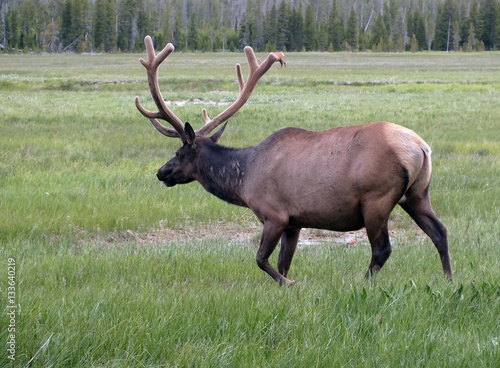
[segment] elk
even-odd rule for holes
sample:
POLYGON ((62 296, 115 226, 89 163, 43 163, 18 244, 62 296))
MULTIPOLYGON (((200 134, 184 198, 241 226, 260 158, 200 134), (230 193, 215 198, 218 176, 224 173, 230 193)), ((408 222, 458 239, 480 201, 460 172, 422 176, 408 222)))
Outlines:
POLYGON ((431 175, 431 149, 415 132, 401 126, 386 122, 377 122, 354 126, 339 127, 323 131, 312 131, 291 127, 277 131, 256 146, 240 149, 230 148, 217 144, 227 123, 210 136, 212 131, 231 117, 245 104, 262 76, 277 62, 284 62, 282 54, 270 53, 262 63, 258 62, 252 49, 248 46, 244 48, 250 72, 245 83, 240 65, 235 65, 240 94, 232 105, 211 120, 205 109, 201 110, 205 124, 196 132, 188 122, 184 124, 169 108, 163 98, 158 85, 158 67, 175 50, 171 43, 156 55, 150 36, 145 39, 148 60, 139 59, 146 70, 150 92, 159 111, 154 112, 145 109, 136 96, 135 103, 140 112, 147 117, 158 131, 168 137, 180 138, 183 146, 175 152, 175 156, 159 169, 156 177, 168 187, 198 181, 206 190, 224 201, 251 209, 264 226, 256 258, 258 266, 281 284, 293 284, 287 277, 302 228, 316 228, 337 231, 351 231, 365 228, 373 252, 366 277, 381 269, 392 252, 388 232, 389 214, 398 203, 431 239, 439 253, 445 275, 452 279, 452 274, 446 228, 436 216, 431 206, 429 190, 431 175), (281 238, 281 247, 276 271, 268 260, 281 238), (168 121, 172 128, 163 126, 157 119, 168 121))

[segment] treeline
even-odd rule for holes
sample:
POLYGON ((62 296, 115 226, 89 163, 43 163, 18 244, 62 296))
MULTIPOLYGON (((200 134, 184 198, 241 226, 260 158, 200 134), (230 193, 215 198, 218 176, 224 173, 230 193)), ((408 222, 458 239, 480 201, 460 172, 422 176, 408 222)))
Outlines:
POLYGON ((240 49, 249 44, 259 51, 335 51, 352 50, 395 51, 446 50, 463 51, 500 49, 500 0, 0 0, 0 49, 5 52, 129 52, 144 51, 144 35, 151 35, 158 48, 171 41, 178 50, 220 51, 240 49))

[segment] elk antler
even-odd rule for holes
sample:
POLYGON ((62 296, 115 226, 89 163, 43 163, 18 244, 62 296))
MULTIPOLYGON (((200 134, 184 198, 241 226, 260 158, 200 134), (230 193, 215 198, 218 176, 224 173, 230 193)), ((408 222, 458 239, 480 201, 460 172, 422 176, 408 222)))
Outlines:
POLYGON ((212 119, 209 118, 206 109, 201 110, 206 124, 200 129, 196 131, 197 135, 206 136, 219 125, 224 122, 236 113, 248 100, 256 86, 259 80, 272 66, 276 62, 284 63, 283 53, 279 56, 274 53, 269 53, 265 60, 259 65, 253 50, 251 47, 247 46, 244 49, 247 58, 249 69, 249 75, 246 83, 245 83, 241 70, 240 64, 236 64, 236 70, 239 86, 239 95, 235 102, 225 110, 212 119))
MULTIPOLYGON (((146 36, 145 41, 148 60, 139 59, 146 69, 149 87, 152 97, 158 108, 158 112, 153 112, 145 109, 139 102, 139 97, 136 96, 135 101, 137 107, 142 114, 150 120, 158 131, 168 137, 180 137, 183 143, 187 141, 182 121, 169 109, 164 100, 159 89, 158 82, 158 69, 160 65, 170 54, 174 50, 174 46, 170 42, 156 57, 155 54, 153 44, 150 36, 146 36), (157 119, 162 119, 170 123, 174 129, 168 128, 162 125, 157 119)), ((245 83, 242 73, 240 64, 236 64, 236 70, 239 86, 239 95, 235 102, 213 119, 209 119, 206 109, 202 110, 205 125, 194 133, 199 136, 206 136, 218 126, 236 113, 248 100, 260 79, 272 66, 276 62, 284 63, 284 58, 282 53, 270 53, 260 66, 251 47, 247 46, 244 50, 248 61, 249 71, 247 82, 245 83)))
POLYGON ((163 50, 156 56, 155 55, 153 43, 150 36, 146 36, 145 41, 146 48, 148 59, 147 61, 141 58, 140 61, 147 71, 147 77, 150 91, 154 101, 157 105, 158 111, 154 112, 147 110, 140 104, 138 95, 136 96, 135 101, 137 107, 142 114, 149 119, 158 131, 168 137, 177 137, 181 138, 182 142, 186 142, 186 136, 184 130, 184 125, 180 119, 169 109, 164 100, 160 91, 158 83, 158 69, 160 65, 173 51, 174 47, 171 43, 167 44, 163 50), (161 124, 157 119, 162 119, 170 123, 174 129, 168 128, 161 124))

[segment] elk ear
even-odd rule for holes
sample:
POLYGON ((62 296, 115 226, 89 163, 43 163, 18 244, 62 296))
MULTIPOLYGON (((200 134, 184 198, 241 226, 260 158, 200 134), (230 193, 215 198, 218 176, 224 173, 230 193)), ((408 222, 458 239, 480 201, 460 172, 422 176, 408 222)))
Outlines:
POLYGON ((185 133, 188 145, 194 146, 196 137, 196 135, 191 125, 187 122, 185 124, 185 133))
POLYGON ((213 134, 210 138, 211 139, 213 143, 218 143, 218 142, 222 135, 227 125, 227 123, 225 123, 217 132, 213 134))

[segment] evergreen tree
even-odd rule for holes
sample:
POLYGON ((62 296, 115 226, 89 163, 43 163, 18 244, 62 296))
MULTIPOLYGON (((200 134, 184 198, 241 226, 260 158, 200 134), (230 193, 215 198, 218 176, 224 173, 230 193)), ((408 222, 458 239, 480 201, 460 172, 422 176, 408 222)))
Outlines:
POLYGON ((18 10, 14 7, 9 13, 7 17, 6 31, 7 37, 7 48, 18 49, 19 47, 19 40, 20 36, 18 10))
POLYGON ((329 17, 329 40, 332 44, 334 50, 337 51, 344 49, 344 26, 343 21, 338 8, 336 0, 334 0, 333 5, 329 17))
POLYGON ((325 51, 327 50, 329 45, 329 41, 328 26, 326 18, 323 18, 320 24, 318 35, 318 45, 319 51, 325 51))
POLYGON ((423 14, 419 11, 415 11, 415 35, 419 46, 419 50, 423 50, 427 42, 426 29, 425 22, 423 14))
POLYGON ((242 20, 239 26, 238 33, 238 47, 241 49, 245 47, 248 43, 247 36, 248 38, 247 21, 246 23, 247 17, 243 16, 242 20))
POLYGON ((64 46, 68 46, 71 41, 70 42, 71 30, 71 15, 72 17, 71 10, 71 0, 65 0, 62 6, 61 19, 61 41, 63 45, 64 46))
POLYGON ((278 42, 278 12, 274 3, 267 15, 265 24, 264 29, 266 42, 268 42, 276 46, 278 42))
POLYGON ((97 49, 101 49, 103 52, 105 47, 104 44, 104 40, 106 33, 106 29, 105 0, 96 0, 95 4, 93 26, 93 37, 94 47, 97 49))
POLYGON ((125 51, 132 51, 135 42, 135 38, 134 31, 136 27, 136 21, 135 16, 137 8, 137 4, 135 0, 119 0, 117 19, 118 24, 117 39, 117 46, 120 50, 125 51))
POLYGON ((345 31, 345 40, 346 44, 348 44, 351 50, 355 50, 357 48, 358 44, 358 38, 357 17, 353 6, 351 9, 350 14, 347 21, 347 25, 345 31))
POLYGON ((475 30, 473 22, 471 22, 470 25, 467 38, 467 43, 465 47, 465 51, 469 51, 467 52, 473 51, 475 50, 477 39, 476 40, 475 30))
POLYGON ((303 34, 304 20, 302 14, 302 6, 300 2, 298 9, 293 8, 292 10, 291 34, 291 39, 290 44, 291 42, 290 50, 295 51, 302 51, 303 47, 303 34))
POLYGON ((397 15, 396 20, 393 26, 392 39, 393 44, 398 45, 397 50, 398 51, 404 51, 404 40, 406 37, 405 27, 403 17, 403 13, 402 15, 401 13, 397 15))
POLYGON ((264 27, 262 7, 262 0, 247 0, 247 22, 248 40, 248 44, 253 47, 256 51, 260 51, 264 50, 265 45, 264 38, 264 27))
POLYGON ((7 25, 8 21, 7 12, 7 5, 5 1, 0 1, 0 23, 1 21, 0 28, 0 44, 2 47, 2 52, 5 47, 6 47, 7 43, 7 25))
POLYGON ((389 3, 388 1, 384 1, 383 6, 383 21, 388 34, 391 34, 392 26, 392 22, 391 13, 389 7, 389 3))
POLYGON ((157 33, 152 30, 153 23, 151 19, 152 12, 147 7, 148 2, 140 2, 136 17, 136 23, 137 27, 134 51, 145 51, 145 46, 143 40, 148 35, 153 35, 157 33))
POLYGON ((162 28, 160 32, 161 36, 164 40, 158 40, 159 45, 163 45, 170 42, 174 42, 173 33, 173 26, 174 22, 173 11, 172 3, 167 2, 165 10, 165 14, 159 20, 163 21, 162 28))
POLYGON ((365 29, 361 28, 359 33, 358 40, 358 46, 360 51, 365 51, 369 49, 371 45, 371 38, 368 32, 364 32, 364 30, 365 29))
POLYGON ((291 47, 290 36, 291 38, 291 28, 290 30, 291 16, 290 7, 286 1, 281 1, 278 12, 278 21, 277 28, 278 38, 277 42, 278 50, 289 50, 291 47))
POLYGON ((190 50, 194 51, 198 49, 198 40, 197 19, 197 15, 194 11, 190 14, 189 21, 189 25, 187 37, 187 48, 190 50))
POLYGON ((410 49, 413 54, 419 50, 419 45, 415 34, 413 34, 410 45, 410 49))
MULTIPOLYGON (((473 1, 471 5, 469 17, 470 21, 473 25, 475 30, 481 28, 480 23, 481 21, 479 15, 478 1, 473 1)), ((470 25, 469 23, 469 27, 470 29, 470 25)))
POLYGON ((445 0, 444 4, 439 6, 436 19, 434 42, 434 49, 439 50, 447 51, 451 46, 453 31, 452 25, 453 25, 458 16, 457 12, 458 13, 455 2, 454 0, 445 0))
POLYGON ((434 38, 435 30, 435 24, 431 16, 430 18, 427 22, 426 30, 427 32, 427 50, 430 51, 431 51, 434 38))
POLYGON ((80 1, 82 0, 73 0, 71 4, 71 16, 70 39, 71 43, 76 40, 81 36, 84 31, 85 26, 84 15, 84 5, 86 0, 80 1))
POLYGON ((104 6, 105 8, 104 14, 105 20, 105 35, 103 39, 104 45, 105 50, 109 52, 113 51, 116 47, 116 39, 117 35, 116 30, 116 13, 115 0, 105 0, 104 6))
POLYGON ((370 46, 376 46, 380 44, 383 45, 387 44, 388 40, 388 34, 384 21, 383 16, 379 14, 376 19, 372 30, 372 36, 370 42, 370 46))
POLYGON ((303 39, 304 39, 303 43, 306 51, 309 51, 317 49, 318 42, 317 33, 317 26, 316 21, 314 16, 314 12, 313 8, 311 4, 309 4, 306 9, 304 23, 304 34, 303 39))
POLYGON ((497 14, 498 0, 484 0, 481 7, 480 11, 481 27, 482 25, 480 36, 479 38, 483 41, 486 49, 489 50, 493 50, 495 45, 495 40, 496 36, 495 27, 500 27, 497 24, 497 14))
POLYGON ((183 13, 182 6, 182 1, 176 1, 173 6, 175 15, 174 18, 173 27, 172 42, 174 46, 181 49, 185 47, 185 43, 186 35, 184 31, 183 13))
POLYGON ((407 31, 406 35, 410 41, 412 37, 415 32, 415 25, 414 18, 411 11, 411 7, 408 7, 405 17, 407 31))
POLYGON ((460 29, 459 25, 458 20, 456 20, 453 25, 453 38, 452 36, 453 42, 453 48, 455 52, 459 51, 460 41, 460 29))
POLYGON ((495 34, 494 42, 495 46, 495 49, 500 49, 500 3, 498 4, 497 5, 496 17, 495 34))

